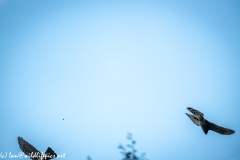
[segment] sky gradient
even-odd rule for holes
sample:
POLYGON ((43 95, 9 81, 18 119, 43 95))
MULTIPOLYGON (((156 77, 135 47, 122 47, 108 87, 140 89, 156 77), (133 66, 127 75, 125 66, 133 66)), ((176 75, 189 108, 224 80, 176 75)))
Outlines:
POLYGON ((200 160, 206 159, 217 160, 240 160, 240 140, 239 136, 240 126, 239 120, 240 104, 239 98, 240 92, 240 44, 240 4, 237 0, 223 1, 156 1, 80 1, 48 0, 34 1, 14 1, 0 0, 0 81, 1 137, 0 152, 11 152, 16 154, 20 151, 17 141, 17 136, 21 136, 42 152, 49 146, 58 154, 66 153, 66 160, 85 160, 89 154, 94 160, 117 160, 122 158, 117 147, 119 143, 127 144, 126 135, 129 131, 137 142, 136 147, 140 153, 147 152, 146 157, 151 160, 169 159, 200 160), (206 136, 185 114, 189 106, 203 112, 206 119, 221 126, 235 130, 235 135, 225 136, 210 131, 206 136))

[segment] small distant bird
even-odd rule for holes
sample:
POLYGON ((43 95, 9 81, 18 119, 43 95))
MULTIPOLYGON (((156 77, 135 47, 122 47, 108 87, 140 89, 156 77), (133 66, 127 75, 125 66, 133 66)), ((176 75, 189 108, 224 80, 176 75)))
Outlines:
POLYGON ((28 156, 33 160, 49 160, 57 157, 57 155, 49 146, 47 149, 44 155, 40 154, 42 153, 40 152, 34 147, 26 141, 21 137, 18 137, 18 143, 20 147, 21 150, 28 156))
POLYGON ((235 133, 235 131, 233 130, 222 127, 210 122, 204 118, 204 114, 190 107, 186 108, 193 114, 190 114, 186 113, 186 114, 192 121, 194 123, 198 126, 201 126, 202 129, 205 134, 207 135, 208 131, 211 130, 216 132, 220 134, 226 135, 230 135, 235 133))

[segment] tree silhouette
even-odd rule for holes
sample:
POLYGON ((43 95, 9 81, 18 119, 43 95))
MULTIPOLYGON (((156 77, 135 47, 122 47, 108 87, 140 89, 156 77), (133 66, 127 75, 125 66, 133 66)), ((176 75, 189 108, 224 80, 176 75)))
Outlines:
POLYGON ((140 157, 138 157, 136 153, 138 151, 135 148, 136 142, 133 138, 131 133, 128 133, 127 135, 127 139, 131 142, 125 146, 129 149, 127 149, 121 144, 119 144, 118 149, 122 150, 121 151, 121 154, 124 156, 122 160, 147 160, 146 156, 145 158, 146 153, 142 153, 140 157))
MULTIPOLYGON (((118 149, 122 150, 121 151, 120 153, 123 155, 123 159, 121 160, 149 160, 145 157, 146 153, 142 153, 140 157, 136 155, 137 150, 135 148, 136 142, 133 138, 131 133, 128 133, 127 136, 127 138, 130 142, 131 143, 126 145, 127 148, 126 148, 121 144, 119 144, 118 149)), ((87 156, 87 160, 91 160, 93 159, 89 156, 87 156)))

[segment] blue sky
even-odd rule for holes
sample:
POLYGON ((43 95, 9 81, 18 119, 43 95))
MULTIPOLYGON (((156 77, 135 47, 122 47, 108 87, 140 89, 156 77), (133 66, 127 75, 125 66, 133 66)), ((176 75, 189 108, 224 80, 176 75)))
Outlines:
POLYGON ((127 144, 126 135, 130 131, 137 142, 136 147, 140 153, 147 152, 146 157, 151 160, 168 159, 197 159, 240 160, 240 143, 238 133, 240 129, 239 120, 240 70, 240 29, 240 3, 236 1, 166 1, 71 1, 58 0, 24 1, 14 1, 0 0, 0 73, 1 139, 0 152, 11 152, 16 154, 20 151, 17 141, 17 136, 21 136, 41 151, 45 151, 49 145, 58 154, 66 153, 66 159, 70 160, 79 159, 85 159, 89 154, 94 160, 107 159, 122 159, 117 147, 119 143, 127 144), (185 114, 189 106, 195 108, 204 113, 208 120, 224 127, 234 129, 236 133, 230 136, 224 136, 211 131, 206 136, 200 128, 195 126, 185 114))

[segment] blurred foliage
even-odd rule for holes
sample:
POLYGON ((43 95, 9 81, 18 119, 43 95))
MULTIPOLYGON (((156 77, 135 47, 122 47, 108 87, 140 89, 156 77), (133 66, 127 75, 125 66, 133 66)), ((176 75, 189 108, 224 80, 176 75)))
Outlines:
POLYGON ((130 144, 127 144, 125 148, 122 144, 119 144, 118 149, 122 150, 121 151, 122 156, 123 154, 123 159, 121 160, 147 160, 146 156, 145 158, 146 153, 142 153, 141 156, 137 156, 136 151, 137 153, 136 147, 135 149, 136 142, 133 138, 131 133, 128 133, 127 136, 127 138, 130 142, 130 144))
MULTIPOLYGON (((131 133, 128 133, 127 135, 127 139, 131 142, 125 146, 127 147, 125 147, 121 144, 119 144, 118 149, 122 150, 121 151, 120 153, 123 155, 123 159, 121 160, 149 160, 145 157, 146 153, 143 153, 139 156, 137 156, 136 152, 138 151, 135 148, 136 142, 133 138, 131 133)), ((91 160, 93 159, 89 156, 87 156, 87 160, 91 160)))

